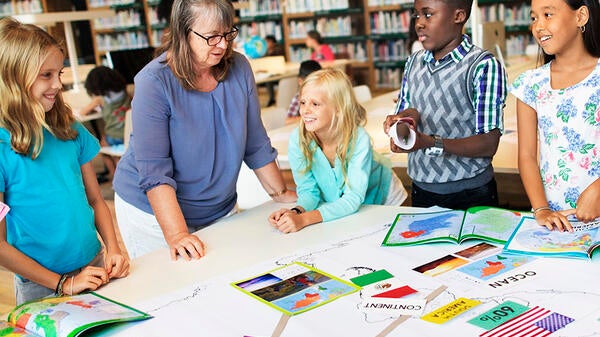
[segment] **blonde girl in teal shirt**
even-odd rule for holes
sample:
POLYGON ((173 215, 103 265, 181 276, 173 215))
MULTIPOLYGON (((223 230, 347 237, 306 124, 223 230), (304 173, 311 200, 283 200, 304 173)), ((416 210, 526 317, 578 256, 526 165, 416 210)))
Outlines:
POLYGON ((75 121, 71 110, 62 99, 62 85, 60 77, 63 69, 64 54, 60 45, 46 32, 34 25, 20 23, 9 17, 0 18, 0 45, 4 47, 0 53, 0 113, 0 200, 11 208, 5 219, 0 219, 0 265, 15 274, 14 287, 17 304, 51 295, 72 295, 88 290, 95 290, 112 279, 126 276, 129 271, 128 259, 119 247, 110 212, 101 194, 91 160, 99 151, 99 143, 81 124, 75 121))
POLYGON ((350 82, 345 73, 339 70, 327 68, 313 73, 306 78, 300 89, 300 126, 293 131, 289 140, 288 155, 298 194, 297 206, 290 209, 281 209, 269 215, 269 222, 283 233, 296 232, 307 226, 336 219, 356 212, 362 204, 399 205, 406 199, 407 193, 401 182, 394 174, 389 166, 383 165, 382 157, 373 150, 370 137, 363 126, 366 122, 366 111, 357 101, 350 82))

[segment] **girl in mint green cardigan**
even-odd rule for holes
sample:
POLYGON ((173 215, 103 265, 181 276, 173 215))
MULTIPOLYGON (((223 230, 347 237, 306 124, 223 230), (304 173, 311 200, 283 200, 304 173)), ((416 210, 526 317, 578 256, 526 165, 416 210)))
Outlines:
POLYGON ((295 232, 309 225, 336 219, 356 212, 362 204, 399 205, 406 199, 407 193, 402 184, 388 165, 383 164, 383 157, 373 150, 370 137, 363 126, 366 122, 366 111, 357 101, 350 81, 342 70, 328 68, 313 73, 306 78, 300 89, 300 126, 292 132, 289 142, 288 151, 289 161, 297 188, 298 199, 297 206, 290 209, 281 209, 269 215, 269 222, 276 228, 285 233, 295 232))

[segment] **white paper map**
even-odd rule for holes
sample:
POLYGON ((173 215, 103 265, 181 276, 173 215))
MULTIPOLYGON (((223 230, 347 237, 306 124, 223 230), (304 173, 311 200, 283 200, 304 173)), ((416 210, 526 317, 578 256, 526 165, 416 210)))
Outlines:
MULTIPOLYGON (((482 301, 481 305, 440 326, 414 317, 399 325, 389 336, 478 336, 486 330, 466 322, 508 300, 530 307, 541 306, 573 318, 573 322, 551 336, 600 336, 600 289, 597 285, 600 278, 600 264, 586 261, 571 261, 563 265, 556 259, 537 259, 524 262, 519 260, 508 268, 494 268, 486 271, 485 277, 478 278, 474 268, 464 273, 454 269, 435 277, 428 276, 412 269, 474 245, 471 241, 461 245, 447 244, 425 245, 405 247, 381 247, 380 243, 390 227, 386 224, 375 226, 360 234, 325 245, 310 248, 221 277, 136 305, 156 318, 124 330, 118 336, 139 336, 148 331, 144 336, 162 336, 171 334, 175 326, 179 335, 220 337, 241 336, 270 336, 282 313, 249 297, 230 286, 231 282, 297 261, 304 263, 346 280, 378 270, 385 269, 424 296, 443 284, 448 286, 448 290, 426 305, 425 314, 462 297, 482 301), (581 273, 582 268, 589 272, 581 273)), ((360 309, 363 293, 357 292, 310 311, 291 317, 282 336, 375 336, 396 318, 379 314, 369 314, 360 309)), ((497 254, 490 256, 498 262, 497 254)))

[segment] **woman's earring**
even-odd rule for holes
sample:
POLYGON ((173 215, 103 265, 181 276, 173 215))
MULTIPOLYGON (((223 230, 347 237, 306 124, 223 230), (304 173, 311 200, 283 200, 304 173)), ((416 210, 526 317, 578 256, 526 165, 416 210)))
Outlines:
POLYGON ((581 33, 584 33, 586 29, 585 25, 580 27, 579 27, 581 31, 581 33))

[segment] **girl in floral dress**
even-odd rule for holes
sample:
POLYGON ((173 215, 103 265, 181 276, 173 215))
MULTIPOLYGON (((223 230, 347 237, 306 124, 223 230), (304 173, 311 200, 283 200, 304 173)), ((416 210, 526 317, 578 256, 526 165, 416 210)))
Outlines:
POLYGON ((531 9, 532 33, 543 51, 544 64, 540 67, 521 74, 512 85, 511 91, 517 98, 518 135, 519 143, 519 172, 538 223, 550 229, 573 231, 567 216, 574 216, 581 221, 588 222, 600 217, 600 31, 600 8, 597 0, 533 0, 531 9))

